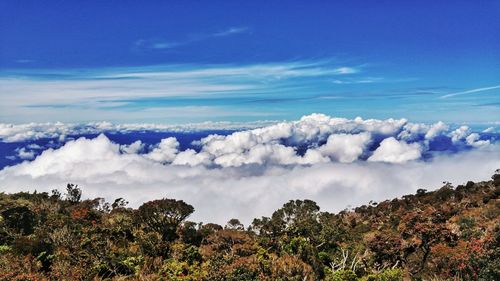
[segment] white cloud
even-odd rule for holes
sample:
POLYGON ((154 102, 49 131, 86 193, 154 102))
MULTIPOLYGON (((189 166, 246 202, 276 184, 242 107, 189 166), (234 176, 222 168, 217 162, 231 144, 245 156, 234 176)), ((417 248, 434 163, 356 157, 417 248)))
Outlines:
POLYGON ((249 28, 245 27, 233 27, 229 28, 220 32, 214 33, 213 36, 216 37, 222 37, 239 34, 245 33, 249 32, 249 28))
POLYGON ((121 133, 146 131, 157 132, 191 132, 207 130, 243 130, 266 126, 277 123, 278 121, 270 121, 242 122, 209 122, 185 124, 180 125, 158 124, 112 124, 108 122, 98 122, 83 124, 76 124, 56 122, 57 123, 38 123, 16 124, 0 123, 0 140, 4 142, 18 142, 35 140, 47 138, 58 139, 63 142, 67 135, 97 134, 105 132, 123 132, 121 133))
POLYGON ((118 149, 127 154, 147 153, 143 156, 160 163, 171 163, 175 165, 197 165, 231 167, 253 164, 258 165, 283 165, 312 164, 333 161, 346 163, 368 158, 372 161, 401 162, 419 159, 422 153, 431 152, 429 144, 438 136, 449 138, 455 148, 449 147, 450 151, 461 150, 465 147, 478 147, 491 143, 491 140, 481 139, 480 133, 473 133, 469 127, 463 126, 451 131, 447 125, 441 122, 430 125, 409 122, 405 119, 392 119, 382 120, 357 118, 353 119, 336 118, 321 114, 312 114, 303 117, 296 121, 285 122, 267 121, 248 123, 209 122, 185 125, 139 124, 125 124, 117 125, 107 122, 90 123, 85 125, 59 123, 25 124, 18 125, 0 124, 0 137, 4 142, 25 141, 47 138, 59 139, 61 145, 65 142, 66 136, 71 135, 110 133, 124 133, 150 131, 157 132, 186 132, 218 128, 223 129, 246 128, 226 136, 222 135, 211 135, 195 142, 199 147, 199 151, 179 151, 179 144, 175 138, 164 139, 153 148, 147 147, 139 141, 129 145, 123 145, 118 149), (373 151, 375 146, 380 143, 380 147, 373 151))
POLYGON ((355 68, 349 67, 340 67, 336 69, 338 74, 353 74, 359 72, 359 70, 355 68))
MULTIPOLYGON (((499 152, 499 145, 492 145, 484 149, 467 151, 452 155, 438 155, 431 161, 411 161, 404 163, 386 163, 357 161, 350 163, 327 162, 305 165, 285 165, 285 159, 295 162, 300 156, 292 155, 285 146, 260 143, 243 151, 244 161, 257 164, 221 167, 200 165, 212 157, 206 151, 200 154, 190 150, 178 153, 173 163, 198 159, 198 164, 190 162, 191 166, 158 163, 166 158, 152 159, 145 154, 130 154, 120 152, 120 147, 102 135, 93 139, 82 138, 68 143, 56 150, 48 149, 34 160, 3 169, 0 173, 1 191, 12 192, 27 190, 48 191, 56 187, 64 187, 67 182, 76 183, 83 187, 85 197, 103 197, 109 200, 123 196, 135 207, 146 201, 163 197, 182 199, 195 206, 196 211, 192 219, 224 223, 235 216, 248 224, 254 217, 269 215, 289 199, 306 198, 317 201, 324 210, 338 211, 350 205, 355 206, 374 200, 378 201, 413 192, 419 188, 436 188, 444 181, 460 183, 470 180, 486 180, 500 165, 500 158, 490 156, 499 152)), ((412 151, 413 145, 397 141, 391 137, 381 147, 387 146, 396 147, 405 155, 412 151)), ((171 157, 174 153, 175 141, 167 139, 158 149, 171 157)))
POLYGON ((20 159, 25 160, 30 160, 34 158, 35 158, 35 152, 31 150, 28 150, 24 147, 17 150, 18 155, 17 155, 20 159))
POLYGON ((134 42, 134 46, 136 50, 149 49, 155 49, 159 50, 166 49, 171 49, 210 39, 220 37, 224 37, 247 33, 249 32, 249 28, 245 27, 231 27, 222 31, 213 33, 199 34, 192 34, 188 36, 183 40, 171 41, 159 38, 140 39, 134 42))
POLYGON ((413 143, 409 144, 403 141, 397 141, 394 137, 390 137, 383 140, 370 158, 368 158, 368 161, 374 161, 394 163, 403 163, 411 160, 415 160, 420 158, 422 149, 418 143, 413 143))
POLYGON ((145 157, 160 163, 168 163, 172 162, 175 158, 178 152, 179 143, 176 138, 172 137, 168 137, 170 138, 162 139, 161 141, 152 151, 145 155, 145 157))
POLYGON ((172 164, 175 165, 183 165, 194 166, 203 165, 208 166, 210 165, 212 160, 210 155, 209 154, 204 152, 198 153, 194 150, 192 149, 188 149, 186 150, 178 153, 174 160, 172 164))
MULTIPOLYGON (((500 158, 491 156, 500 153, 500 146, 491 140, 481 140, 481 133, 473 133, 466 125, 450 132, 447 125, 440 122, 431 125, 411 123, 404 119, 373 120, 335 118, 322 114, 312 114, 295 121, 275 123, 257 123, 261 127, 237 132, 226 136, 212 135, 197 141, 198 151, 191 149, 181 151, 176 138, 167 138, 150 148, 140 141, 125 145, 114 144, 104 134, 92 139, 67 140, 60 149, 47 149, 32 161, 5 168, 0 171, 0 186, 4 192, 20 191, 27 187, 44 191, 63 186, 69 181, 84 186, 84 194, 89 197, 104 197, 108 200, 124 196, 135 207, 146 201, 163 197, 178 198, 193 204, 197 211, 192 219, 222 223, 235 216, 248 223, 254 217, 268 215, 289 199, 306 198, 317 201, 325 210, 338 211, 350 205, 355 206, 369 201, 386 199, 412 192, 419 188, 436 188, 443 180, 459 183, 469 180, 485 180, 500 166, 500 158), (434 153, 430 160, 421 160, 421 155, 429 151, 429 143, 438 136, 448 138, 453 146, 449 153, 434 153)), ((212 122, 186 128, 167 125, 136 124, 122 125, 102 122, 84 125, 54 124, 0 125, 0 136, 5 140, 29 140, 45 137, 58 138, 62 136, 86 133, 152 131, 177 130, 181 131, 214 126, 212 122)), ((25 148, 23 154, 39 148, 25 148)), ((232 122, 216 126, 233 126, 232 122)))
POLYGON ((480 92, 493 90, 498 89, 500 89, 500 85, 494 85, 496 86, 487 87, 483 87, 469 90, 458 92, 451 93, 441 96, 441 98, 445 98, 444 99, 457 96, 470 94, 480 92))
POLYGON ((326 144, 318 148, 318 150, 322 155, 332 157, 340 162, 344 163, 348 163, 352 162, 356 160, 361 156, 364 151, 367 144, 371 141, 371 137, 369 133, 362 133, 358 134, 334 134, 330 135, 328 139, 326 144))
MULTIPOLYGON (((251 130, 236 132, 228 136, 212 135, 204 138, 199 141, 203 155, 204 163, 211 159, 213 164, 225 167, 253 164, 274 164, 281 165, 304 164, 311 164, 328 161, 329 156, 333 161, 348 162, 354 161, 365 152, 366 145, 371 142, 371 134, 385 136, 396 134, 407 121, 403 119, 397 120, 392 119, 384 120, 365 120, 358 118, 351 120, 340 118, 334 118, 321 114, 314 114, 302 117, 299 121, 281 123, 251 130), (303 156, 297 155, 296 146, 309 146, 307 150, 303 156), (323 141, 327 143, 318 148, 323 141)), ((174 163, 197 163, 199 162, 186 160, 187 154, 183 154, 183 160, 174 163)), ((188 153, 195 156, 193 152, 188 153)))
POLYGON ((471 146, 478 147, 480 147, 491 144, 489 140, 480 140, 480 135, 477 133, 472 133, 465 138, 467 144, 471 146))
POLYGON ((485 129, 481 132, 486 133, 490 133, 495 132, 495 127, 489 127, 485 129))
MULTIPOLYGON (((196 108, 187 114, 184 119, 193 122, 197 120, 190 115, 202 115, 204 120, 214 116, 223 117, 229 114, 235 115, 252 116, 263 113, 254 107, 250 110, 232 112, 223 102, 216 102, 208 108, 212 111, 205 112, 198 110, 207 106, 196 105, 195 98, 243 99, 248 101, 266 94, 266 98, 274 98, 282 91, 293 92, 305 98, 311 98, 314 92, 308 93, 303 91, 304 87, 320 85, 335 76, 348 76, 359 71, 357 66, 338 65, 326 60, 235 65, 171 65, 139 67, 116 68, 56 71, 42 70, 24 74, 0 77, 3 92, 16 95, 0 95, 0 109, 2 120, 13 122, 21 122, 36 114, 43 121, 52 121, 61 120, 67 122, 95 120, 96 112, 101 119, 126 120, 162 120, 182 114, 190 106, 196 108), (155 99, 162 100, 175 99, 180 104, 175 108, 169 103, 160 102, 152 104, 155 99), (155 111, 156 107, 170 110, 155 111), (168 114, 177 108, 176 115, 168 114), (217 106, 225 108, 217 113, 217 106)), ((162 42, 147 43, 157 48, 168 48, 172 43, 162 42)), ((267 119, 272 114, 266 113, 267 119)))
POLYGON ((470 128, 467 126, 463 125, 451 132, 450 132, 449 136, 451 137, 452 142, 456 143, 461 141, 467 137, 470 133, 470 128))
POLYGON ((425 135, 425 139, 430 140, 448 130, 449 127, 444 123, 440 121, 431 126, 425 135))
POLYGON ((121 151, 128 154, 137 154, 144 150, 145 145, 139 140, 136 141, 128 145, 120 145, 120 151, 121 151))

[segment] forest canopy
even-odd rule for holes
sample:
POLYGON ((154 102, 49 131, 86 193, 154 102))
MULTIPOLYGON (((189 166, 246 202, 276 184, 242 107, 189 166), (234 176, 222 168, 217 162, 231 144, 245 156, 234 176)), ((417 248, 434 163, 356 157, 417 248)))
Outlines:
POLYGON ((147 202, 136 209, 129 207, 125 198, 118 198, 111 203, 99 198, 82 200, 82 193, 86 190, 69 183, 64 191, 0 194, 0 280, 298 280, 402 280, 408 278, 419 280, 500 280, 500 200, 500 175, 498 170, 489 181, 453 186, 449 183, 434 191, 419 190, 414 194, 380 202, 374 202, 335 214, 322 211, 313 200, 291 200, 269 216, 254 219, 250 225, 245 226, 236 218, 229 220, 226 225, 190 221, 189 217, 196 210, 188 203, 181 200, 165 198, 147 202))

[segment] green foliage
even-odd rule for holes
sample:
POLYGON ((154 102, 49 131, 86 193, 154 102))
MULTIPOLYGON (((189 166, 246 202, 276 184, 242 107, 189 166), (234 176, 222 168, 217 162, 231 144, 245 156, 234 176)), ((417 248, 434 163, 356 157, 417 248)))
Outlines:
POLYGON ((0 254, 2 254, 12 251, 12 247, 7 245, 0 245, 0 254))
POLYGON ((351 270, 339 270, 332 272, 328 273, 328 274, 325 279, 328 281, 354 281, 358 280, 357 275, 351 270))
POLYGON ((136 256, 138 257, 126 257, 123 261, 122 259, 121 264, 124 268, 124 271, 129 272, 134 275, 138 273, 141 265, 143 264, 144 260, 145 259, 141 256, 136 256))
POLYGON ((404 276, 404 272, 400 269, 396 268, 394 269, 387 269, 380 273, 372 274, 370 274, 360 279, 362 281, 402 281, 404 276))
POLYGON ((1 223, 8 229, 12 230, 17 234, 24 235, 28 235, 33 233, 36 222, 35 214, 31 211, 29 207, 25 206, 17 206, 4 210, 0 212, 2 219, 1 223))
POLYGON ((469 239, 476 235, 481 233, 479 233, 475 232, 475 219, 471 217, 460 217, 458 222, 457 223, 459 227, 461 232, 460 236, 464 239, 469 239))
POLYGON ((499 201, 500 189, 497 172, 490 182, 470 182, 455 188, 448 183, 436 191, 418 190, 416 195, 407 195, 402 198, 373 203, 335 214, 321 211, 315 202, 308 200, 293 200, 288 202, 270 216, 257 219, 246 229, 238 219, 231 219, 224 227, 211 223, 205 224, 185 221, 195 209, 183 201, 166 198, 145 203, 137 209, 128 208, 124 198, 118 198, 111 204, 101 199, 82 200, 82 191, 77 185, 68 184, 64 197, 60 192, 0 194, 0 280, 226 280, 301 281, 327 280, 399 281, 408 278, 416 280, 500 280, 500 215, 499 201))
MULTIPOLYGON (((74 204, 80 202, 82 191, 79 187, 78 189, 78 185, 71 184, 69 183, 66 188, 66 200, 71 203, 74 204)), ((57 193, 54 193, 55 196, 57 196, 57 193)))
POLYGON ((177 238, 177 228, 194 210, 193 206, 186 204, 183 200, 165 199, 164 199, 147 202, 140 206, 137 211, 138 219, 143 223, 151 230, 155 231, 161 235, 164 240, 173 241, 177 238))
POLYGON ((198 264, 190 264, 186 262, 182 261, 178 261, 174 259, 169 259, 164 262, 160 274, 163 278, 164 276, 166 280, 177 281, 181 281, 200 280, 202 275, 201 269, 198 264))

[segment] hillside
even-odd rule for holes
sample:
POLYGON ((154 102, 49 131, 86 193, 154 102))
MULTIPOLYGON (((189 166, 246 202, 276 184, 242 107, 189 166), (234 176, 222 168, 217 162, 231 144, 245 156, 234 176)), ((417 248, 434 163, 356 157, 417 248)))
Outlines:
POLYGON ((173 199, 161 199, 145 203, 137 209, 128 208, 126 199, 120 198, 111 203, 99 198, 81 201, 82 189, 69 183, 65 192, 0 194, 0 280, 298 280, 401 280, 405 279, 426 280, 500 280, 500 175, 497 171, 490 181, 454 186, 447 183, 435 191, 418 190, 416 194, 381 202, 375 202, 336 214, 321 211, 315 202, 308 200, 289 201, 269 217, 256 218, 250 226, 245 227, 236 219, 230 220, 225 226, 192 222, 188 220, 194 208, 186 202, 173 199))

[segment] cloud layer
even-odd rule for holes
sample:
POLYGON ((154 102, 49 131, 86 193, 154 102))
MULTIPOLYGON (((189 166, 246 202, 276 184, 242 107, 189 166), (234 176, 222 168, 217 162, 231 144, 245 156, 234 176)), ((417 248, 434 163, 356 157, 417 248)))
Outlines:
MULTIPOLYGON (((179 123, 228 120, 291 119, 316 111, 353 117, 362 108, 364 115, 380 118, 399 117, 403 116, 425 122, 438 119, 450 122, 468 122, 483 123, 499 121, 498 95, 491 94, 500 89, 498 85, 473 89, 457 85, 439 86, 422 84, 418 77, 400 76, 402 72, 385 72, 378 65, 356 59, 323 58, 311 60, 266 61, 242 64, 206 64, 194 63, 79 69, 6 69, 0 72, 0 82, 4 95, 0 94, 0 120, 17 123, 33 121, 31 116, 37 116, 38 122, 87 122, 105 120, 122 123, 137 122, 160 122, 179 123), (458 107, 462 114, 455 115, 458 107), (475 94, 481 94, 481 100, 475 94)), ((142 39, 137 42, 139 49, 163 51, 182 45, 182 41, 166 41, 159 39, 142 39)), ((217 38, 244 33, 249 31, 241 26, 215 32, 206 38, 217 38)))
POLYGON ((56 122, 57 123, 32 123, 20 124, 0 123, 0 140, 3 142, 17 142, 30 141, 42 139, 59 139, 63 142, 67 136, 75 136, 89 134, 109 133, 150 132, 190 132, 216 130, 243 130, 261 127, 268 125, 277 123, 279 121, 271 121, 241 122, 208 122, 176 125, 145 123, 141 124, 114 124, 107 122, 96 122, 84 124, 76 124, 56 122))
MULTIPOLYGON (((41 121, 82 122, 104 120, 113 120, 121 122, 148 122, 162 120, 185 123, 191 122, 227 120, 229 115, 234 120, 255 120, 265 118, 271 118, 275 115, 284 116, 283 112, 275 112, 265 107, 284 97, 293 108, 295 100, 314 100, 320 96, 332 96, 330 79, 334 77, 347 77, 356 75, 365 67, 356 65, 349 65, 331 60, 312 60, 236 65, 213 65, 193 64, 91 69, 87 69, 4 71, 0 73, 0 81, 4 95, 0 95, 0 118, 12 122, 29 122, 32 115, 37 115, 41 121)), ((217 37, 222 37, 246 32, 244 28, 232 28, 211 35, 217 37)), ((171 42, 141 41, 144 46, 167 48, 171 42)))
MULTIPOLYGON (((465 125, 454 130, 440 122, 431 125, 411 123, 404 119, 373 120, 333 118, 322 114, 312 114, 292 122, 283 122, 255 129, 239 131, 226 136, 212 135, 196 141, 197 149, 180 150, 178 139, 172 137, 164 139, 150 147, 139 141, 126 145, 115 144, 102 134, 92 139, 82 138, 68 141, 58 149, 48 148, 33 160, 3 169, 0 173, 0 186, 4 191, 13 192, 27 188, 47 191, 73 181, 83 186, 88 197, 100 196, 111 200, 118 197, 126 197, 135 207, 145 201, 161 197, 181 198, 194 205, 197 211, 194 218, 222 223, 234 216, 247 222, 254 217, 268 214, 289 199, 308 198, 318 201, 326 210, 337 211, 351 205, 363 204, 371 200, 382 200, 412 192, 419 188, 436 188, 444 180, 458 183, 468 180, 485 180, 500 166, 500 150, 495 138, 472 132, 465 125)), ((28 147, 18 151, 27 159, 33 158, 28 147)), ((20 134, 19 129, 16 134, 3 134, 6 139, 20 134)), ((38 136, 24 132, 22 136, 38 136)), ((108 129, 117 127, 109 124, 108 129)))

